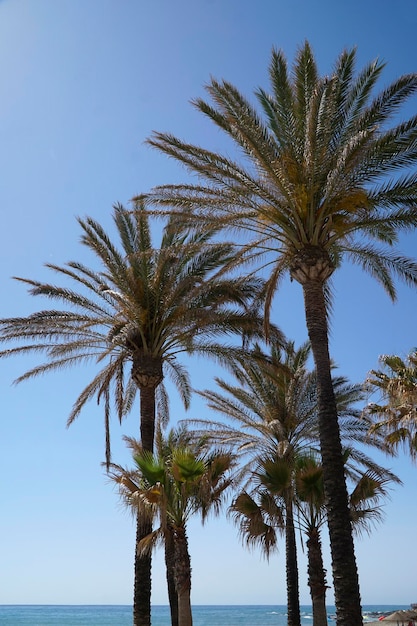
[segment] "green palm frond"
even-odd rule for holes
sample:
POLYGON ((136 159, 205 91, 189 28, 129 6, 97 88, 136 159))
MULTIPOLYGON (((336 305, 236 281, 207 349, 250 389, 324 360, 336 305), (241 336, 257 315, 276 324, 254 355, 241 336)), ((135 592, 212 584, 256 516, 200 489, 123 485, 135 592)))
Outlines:
POLYGON ((271 553, 277 549, 277 532, 282 532, 284 524, 283 521, 282 510, 268 495, 264 493, 260 495, 260 504, 246 492, 241 492, 233 502, 229 510, 229 514, 233 517, 234 521, 238 526, 241 537, 248 547, 260 547, 263 555, 268 559, 271 553))
POLYGON ((117 484, 123 501, 130 509, 140 505, 159 516, 161 533, 165 533, 169 524, 185 529, 190 516, 198 514, 204 522, 210 512, 218 514, 224 501, 224 495, 233 483, 233 455, 224 449, 213 449, 206 438, 195 437, 183 424, 165 434, 159 427, 156 434, 156 454, 145 451, 137 440, 126 437, 126 442, 134 453, 135 469, 129 470, 112 464, 110 476, 117 484))
POLYGON ((166 484, 166 472, 164 464, 162 460, 156 457, 148 451, 144 450, 142 453, 134 456, 134 460, 138 467, 144 480, 152 486, 158 483, 166 484))
POLYGON ((267 459, 261 462, 261 468, 254 474, 256 479, 271 493, 275 495, 280 495, 291 486, 292 476, 292 469, 291 465, 286 458, 277 458, 273 459, 267 459))
POLYGON ((317 508, 323 507, 324 503, 324 494, 323 473, 321 465, 314 457, 309 455, 297 458, 296 485, 297 498, 303 501, 307 501, 314 504, 317 508))
POLYGON ((171 470, 175 480, 180 483, 193 483, 199 481, 205 471, 206 467, 204 461, 196 457, 190 450, 184 449, 178 449, 173 453, 171 470))

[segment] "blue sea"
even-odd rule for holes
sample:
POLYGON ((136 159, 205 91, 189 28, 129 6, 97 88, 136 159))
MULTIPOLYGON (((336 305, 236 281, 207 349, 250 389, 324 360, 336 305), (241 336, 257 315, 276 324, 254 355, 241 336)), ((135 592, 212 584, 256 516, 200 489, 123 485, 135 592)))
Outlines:
MULTIPOLYGON (((132 610, 130 606, 119 606, 105 605, 101 606, 49 605, 0 605, 0 625, 9 626, 132 626, 132 610)), ((286 606, 267 605, 217 606, 213 605, 203 606, 199 605, 193 607, 193 626, 286 626, 286 606)), ((369 605, 363 607, 364 621, 376 620, 382 614, 388 614, 397 609, 409 609, 409 606, 391 605, 369 605)), ((152 626, 170 626, 169 608, 165 606, 152 606, 152 626)), ((302 606, 302 626, 312 625, 312 618, 311 607, 302 606)), ((334 625, 334 607, 328 607, 329 626, 334 625)))

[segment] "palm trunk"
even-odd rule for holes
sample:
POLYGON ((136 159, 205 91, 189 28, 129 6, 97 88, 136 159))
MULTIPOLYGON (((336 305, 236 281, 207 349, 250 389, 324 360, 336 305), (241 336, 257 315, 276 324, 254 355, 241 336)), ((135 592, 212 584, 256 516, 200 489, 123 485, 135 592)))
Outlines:
POLYGON ((175 528, 175 580, 178 597, 178 604, 179 626, 192 626, 191 593, 191 569, 190 558, 188 548, 188 542, 184 526, 175 528))
POLYGON ((175 576, 174 572, 175 564, 175 554, 174 531, 172 525, 168 523, 165 533, 165 559, 168 594, 171 618, 171 626, 179 626, 178 605, 178 598, 175 583, 175 576))
POLYGON ((287 609, 288 615, 287 620, 288 626, 301 626, 299 598, 299 586, 296 542, 293 513, 292 500, 287 497, 286 506, 285 541, 286 541, 286 573, 287 595, 287 609))
POLYGON ((192 615, 190 594, 189 590, 184 590, 178 594, 178 606, 179 626, 192 626, 192 615))
POLYGON ((311 279, 303 282, 306 322, 317 374, 320 443, 323 469, 323 477, 330 541, 337 626, 362 626, 362 616, 357 568, 354 550, 342 451, 336 404, 331 375, 331 368, 328 343, 327 315, 323 282, 319 279, 311 279))
MULTIPOLYGON (((151 605, 150 601, 151 595, 151 554, 141 555, 135 549, 134 576, 133 620, 134 626, 150 626, 151 622, 151 605)), ((138 514, 137 518, 136 539, 136 546, 138 546, 140 540, 152 532, 152 520, 145 514, 138 514)))
MULTIPOLYGON (((134 626, 151 626, 151 554, 138 554, 136 548, 135 560, 135 566, 133 608, 134 626)), ((156 387, 140 385, 140 425, 141 441, 143 450, 153 452, 155 424, 155 397, 156 387)), ((137 518, 136 547, 143 538, 152 532, 152 521, 145 511, 140 511, 137 518)))
POLYGON ((308 583, 310 590, 313 612, 313 626, 327 626, 326 593, 327 587, 324 567, 323 562, 320 535, 318 528, 311 528, 308 532, 307 546, 308 556, 308 583))
POLYGON ((148 451, 153 453, 155 428, 155 403, 156 387, 140 387, 140 413, 141 417, 140 422, 140 431, 142 447, 144 451, 148 451))

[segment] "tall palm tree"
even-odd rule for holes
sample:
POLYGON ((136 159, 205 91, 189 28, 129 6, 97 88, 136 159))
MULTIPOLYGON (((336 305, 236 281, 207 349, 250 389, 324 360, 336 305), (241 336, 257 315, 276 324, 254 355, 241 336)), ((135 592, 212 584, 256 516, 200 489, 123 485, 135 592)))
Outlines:
POLYGON ((417 74, 403 75, 376 95, 372 93, 384 67, 377 59, 356 72, 356 49, 341 52, 329 76, 321 76, 308 41, 299 49, 291 73, 283 51, 273 50, 270 66, 271 90, 258 89, 255 95, 260 106, 260 111, 229 82, 212 79, 206 88, 214 104, 198 98, 193 104, 231 139, 238 151, 239 161, 188 143, 168 133, 155 133, 149 140, 150 145, 179 161, 201 178, 198 184, 165 185, 154 190, 153 201, 161 211, 175 211, 202 226, 212 224, 241 231, 243 237, 241 255, 269 255, 271 268, 266 306, 269 311, 274 293, 285 273, 302 286, 306 322, 317 372, 319 399, 320 446, 322 454, 338 626, 357 626, 362 623, 361 604, 335 398, 332 382, 328 338, 330 279, 345 259, 354 262, 378 281, 393 300, 396 296, 394 278, 398 276, 413 286, 417 281, 417 264, 396 251, 398 234, 416 227, 417 174, 411 169, 417 160, 417 116, 398 122, 399 107, 417 90, 417 74))
POLYGON ((159 437, 156 454, 152 454, 148 451, 143 451, 134 455, 136 468, 132 473, 114 466, 113 477, 119 485, 125 502, 131 507, 146 506, 159 516, 160 526, 139 542, 138 549, 143 552, 149 552, 159 539, 173 545, 174 556, 173 563, 173 572, 176 592, 178 597, 178 626, 192 626, 191 594, 191 561, 188 547, 187 522, 194 514, 200 514, 204 523, 210 510, 219 512, 225 492, 232 483, 233 454, 219 450, 206 451, 201 441, 191 446, 187 431, 179 429, 170 433, 166 439, 159 437))
MULTIPOLYGON (((143 203, 135 206, 135 211, 127 211, 120 204, 114 208, 114 219, 118 241, 116 245, 99 223, 91 218, 78 220, 82 230, 81 243, 95 255, 99 268, 94 270, 75 260, 63 266, 46 264, 62 281, 62 286, 21 278, 16 279, 29 286, 30 295, 47 297, 62 308, 49 308, 27 316, 0 320, 0 341, 9 345, 0 354, 2 358, 17 354, 44 353, 46 362, 36 366, 18 378, 18 382, 66 367, 96 361, 98 371, 77 398, 68 419, 69 426, 91 398, 104 402, 106 430, 106 461, 110 463, 109 419, 113 399, 120 422, 130 409, 137 391, 140 397, 140 436, 144 450, 153 451, 157 390, 161 390, 164 374, 169 373, 187 407, 190 395, 190 381, 186 370, 178 360, 179 353, 202 354, 221 359, 233 349, 215 342, 215 337, 249 336, 250 332, 261 335, 263 323, 253 304, 262 287, 261 281, 251 278, 240 278, 225 274, 225 268, 233 256, 233 246, 213 240, 212 233, 192 233, 180 227, 174 216, 169 219, 163 231, 159 248, 152 247, 149 218, 143 203)), ((150 626, 151 556, 135 557, 134 610, 134 626, 150 626)), ((151 532, 151 521, 147 515, 138 516, 137 541, 151 532)), ((166 408, 166 395, 162 394, 161 406, 166 408)))
POLYGON ((412 459, 417 461, 417 351, 415 350, 409 354, 405 360, 396 355, 384 355, 379 358, 383 368, 379 370, 372 370, 366 381, 370 391, 380 391, 382 403, 371 403, 365 408, 365 412, 373 421, 370 431, 371 437, 377 433, 383 436, 388 452, 396 453, 400 445, 406 447, 412 459))

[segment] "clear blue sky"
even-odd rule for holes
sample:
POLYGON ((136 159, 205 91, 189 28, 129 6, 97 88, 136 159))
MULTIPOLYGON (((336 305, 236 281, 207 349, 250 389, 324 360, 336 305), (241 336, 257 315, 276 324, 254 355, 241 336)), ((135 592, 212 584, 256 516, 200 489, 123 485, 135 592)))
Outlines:
MULTIPOLYGON (((0 253, 1 317, 27 314, 44 306, 11 279, 11 275, 46 278, 43 262, 63 263, 81 256, 76 215, 91 215, 109 227, 112 203, 123 202, 156 184, 183 180, 186 172, 143 144, 152 130, 170 131, 198 144, 222 147, 222 137, 189 105, 189 99, 203 94, 203 86, 211 76, 228 79, 248 95, 260 85, 267 86, 267 70, 272 46, 282 48, 291 61, 299 45, 307 38, 315 50, 322 72, 328 72, 343 47, 357 46, 360 65, 378 56, 388 63, 379 87, 417 68, 417 8, 414 0, 337 2, 328 0, 5 0, 0 2, 0 206, 2 220, 0 253)), ((134 525, 100 467, 104 445, 102 412, 91 404, 68 431, 64 425, 73 401, 93 370, 67 371, 14 387, 10 383, 34 361, 17 359, 0 362, 1 417, 0 422, 0 603, 131 603, 134 525)), ((398 302, 393 306, 381 289, 354 269, 343 269, 335 277, 335 304, 332 322, 331 352, 343 374, 360 383, 382 353, 406 354, 417 342, 415 331, 416 292, 400 286, 398 302)), ((195 604, 285 604, 284 549, 268 563, 241 547, 235 528, 222 517, 201 529, 199 523, 190 525, 189 534, 193 571, 192 599, 195 604)), ((356 544, 363 604, 417 602, 415 579, 417 544, 415 539, 417 468, 404 458, 384 461, 401 476, 405 486, 395 489, 387 506, 385 524, 356 544)), ((297 344, 306 339, 300 289, 294 284, 285 286, 275 301, 274 319, 297 344)), ((128 461, 121 439, 122 434, 139 435, 137 410, 121 428, 113 423, 114 461, 128 461)), ((153 603, 166 603, 162 557, 155 557, 153 603)), ((202 362, 190 367, 195 388, 208 386, 214 369, 202 362)), ((310 603, 303 557, 300 566, 302 603, 310 603)), ((403 241, 402 251, 414 256, 417 234, 403 241)), ((185 417, 175 397, 172 403, 173 419, 185 417)), ((195 402, 189 416, 207 415, 203 406, 195 402)), ((415 114, 415 100, 403 114, 415 114)), ((326 547, 326 567, 331 570, 326 547)))

